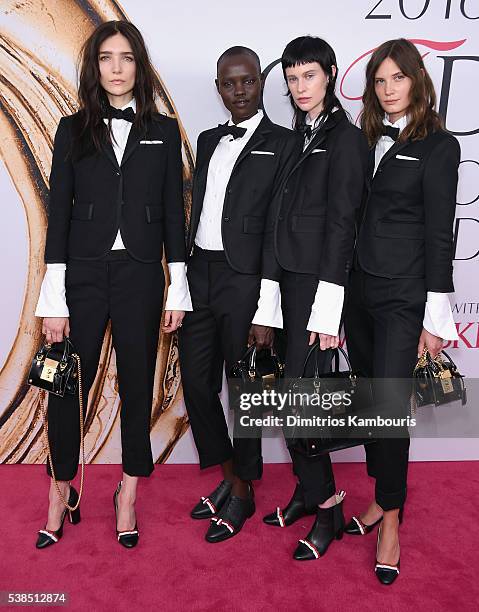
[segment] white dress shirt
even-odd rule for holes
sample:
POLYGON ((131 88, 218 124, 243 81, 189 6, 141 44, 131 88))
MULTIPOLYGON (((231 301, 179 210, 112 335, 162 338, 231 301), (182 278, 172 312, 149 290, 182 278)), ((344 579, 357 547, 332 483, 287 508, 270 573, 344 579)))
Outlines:
MULTIPOLYGON (((47 264, 47 269, 43 280, 35 313, 39 317, 68 317, 69 313, 65 293, 65 281, 66 263, 47 264)), ((170 284, 167 291, 165 310, 176 310, 191 311, 192 307, 186 275, 186 267, 184 262, 175 262, 168 264, 170 279, 170 284)), ((112 119, 112 146, 119 165, 121 164, 122 159, 132 124, 128 121, 120 119, 112 119)), ((118 232, 111 250, 125 249, 120 231, 118 232)), ((136 103, 134 97, 130 102, 123 106, 121 110, 131 107, 136 112, 136 103)), ((105 119, 105 124, 109 121, 105 119)))
MULTIPOLYGON (((202 209, 195 239, 195 244, 202 249, 209 250, 224 250, 221 231, 221 226, 226 189, 234 166, 240 154, 259 125, 263 117, 263 113, 260 109, 254 116, 249 119, 237 124, 238 127, 245 128, 246 132, 242 137, 234 139, 232 135, 223 136, 220 140, 211 157, 208 168, 206 187, 202 209)), ((227 125, 234 125, 231 118, 227 125)))
MULTIPOLYGON (((456 327, 454 322, 448 294, 428 291, 423 322, 423 327, 432 334, 445 340, 457 340, 458 338, 456 327)), ((382 158, 385 154, 394 144, 394 140, 388 136, 384 135, 378 140, 375 150, 375 160, 374 175, 382 158)), ((390 126, 399 128, 401 132, 406 126, 409 118, 405 115, 392 124, 385 115, 383 123, 390 126)))
MULTIPOLYGON (((335 336, 338 335, 344 299, 344 287, 336 284, 320 280, 311 309, 311 313, 306 330, 335 336)), ((262 279, 258 307, 252 322, 256 324, 279 328, 283 327, 280 286, 278 282, 267 279, 262 279)), ((323 125, 324 118, 317 123, 317 117, 313 121, 307 114, 305 122, 313 128, 323 125)), ((304 148, 307 147, 316 134, 309 138, 305 138, 304 148)), ((337 111, 336 107, 332 112, 337 111)))

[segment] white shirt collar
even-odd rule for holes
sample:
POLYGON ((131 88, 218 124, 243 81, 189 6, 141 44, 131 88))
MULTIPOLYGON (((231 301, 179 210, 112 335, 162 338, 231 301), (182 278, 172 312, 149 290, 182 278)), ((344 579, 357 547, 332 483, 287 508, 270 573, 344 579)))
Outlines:
POLYGON ((409 120, 409 119, 408 115, 405 115, 396 121, 395 123, 391 123, 388 118, 387 114, 386 113, 383 119, 383 123, 384 125, 399 128, 401 132, 407 125, 409 120))
MULTIPOLYGON (((245 128, 247 132, 255 130, 259 125, 263 117, 263 111, 258 109, 258 112, 252 117, 246 120, 236 124, 238 127, 245 128)), ((232 119, 231 117, 227 125, 235 125, 232 119)))

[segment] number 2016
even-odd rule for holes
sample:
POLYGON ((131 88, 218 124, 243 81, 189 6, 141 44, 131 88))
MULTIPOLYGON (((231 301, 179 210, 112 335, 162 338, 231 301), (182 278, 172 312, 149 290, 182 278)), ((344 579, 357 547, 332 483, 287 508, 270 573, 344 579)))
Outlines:
MULTIPOLYGON (((410 20, 417 20, 424 16, 428 10, 430 4, 430 0, 424 0, 421 11, 417 15, 412 14, 411 3, 406 0, 398 0, 399 10, 403 17, 410 20)), ((379 0, 366 16, 365 19, 392 19, 392 13, 384 13, 376 12, 376 9, 380 8, 380 10, 388 10, 384 5, 390 4, 385 0, 379 0), (383 5, 382 9, 379 5, 383 5)), ((479 19, 479 15, 473 16, 467 11, 469 4, 468 0, 460 0, 459 10, 463 17, 470 20, 474 20, 479 19)), ((450 19, 451 11, 452 0, 444 0, 444 19, 450 19)), ((457 10, 457 0, 456 0, 454 9, 455 7, 457 10)))

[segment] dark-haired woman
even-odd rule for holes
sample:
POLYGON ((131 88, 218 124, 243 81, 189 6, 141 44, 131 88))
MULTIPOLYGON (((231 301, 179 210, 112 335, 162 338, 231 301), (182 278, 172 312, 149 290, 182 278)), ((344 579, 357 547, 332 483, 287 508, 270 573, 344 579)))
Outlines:
MULTIPOLYGON (((294 40, 287 45, 282 56, 282 67, 294 113, 294 128, 304 135, 303 151, 282 187, 275 210, 274 229, 266 238, 262 289, 258 310, 253 322, 268 324, 267 305, 281 300, 284 327, 287 335, 286 377, 300 377, 309 347, 319 338, 321 350, 337 347, 345 287, 351 265, 356 212, 360 205, 367 160, 367 143, 361 131, 351 124, 336 95, 337 65, 335 54, 329 44, 320 38, 305 36, 294 40), (266 289, 277 295, 266 296, 266 289)), ((316 519, 310 532, 297 546, 293 557, 298 560, 316 559, 323 555, 334 538, 340 538, 344 525, 342 506, 343 493, 337 496, 331 462, 328 455, 311 458, 304 455, 290 443, 289 448, 298 482, 292 498, 286 507, 264 517, 265 524, 286 527, 305 515, 314 515, 316 519)), ((330 351, 322 354, 321 366, 325 372, 330 368, 326 358, 330 351)))
MULTIPOLYGON (((183 209, 181 143, 177 121, 158 114, 155 103, 160 87, 140 32, 131 23, 115 21, 99 25, 83 46, 79 90, 80 111, 61 120, 55 137, 50 182, 49 218, 45 254, 47 268, 36 313, 42 318, 46 342, 59 342, 69 335, 81 359, 83 374, 83 394, 86 399, 97 371, 106 324, 111 321, 113 345, 115 349, 121 407, 121 429, 123 476, 114 496, 118 542, 126 547, 135 547, 139 536, 134 507, 138 478, 150 476, 153 468, 149 431, 156 357, 165 283, 162 265, 164 247, 172 281, 169 287, 163 331, 170 333, 179 326, 186 310, 191 309, 185 271, 184 213, 183 209)), ((74 505, 79 497, 70 483, 77 473, 80 440, 77 397, 51 397, 48 410, 48 428, 55 472, 63 497, 74 505)), ((66 511, 51 482, 46 528, 39 532, 37 547, 43 548, 55 543, 62 535, 66 511)), ((71 522, 79 522, 79 509, 69 513, 71 522)))
MULTIPOLYGON (((457 140, 443 129, 441 120, 434 108, 436 99, 433 85, 415 45, 404 39, 385 42, 374 52, 367 66, 361 124, 371 147, 367 194, 360 227, 345 319, 348 348, 353 366, 367 376, 376 379, 390 379, 377 390, 377 410, 396 416, 406 416, 411 386, 410 380, 418 356, 426 349, 434 356, 441 350, 443 339, 457 339, 447 293, 454 291, 452 277, 453 245, 452 229, 454 220, 460 151, 457 140)), ((354 535, 365 535, 379 523, 375 573, 382 584, 391 584, 399 575, 399 523, 406 497, 409 439, 408 431, 405 427, 396 437, 386 437, 366 447, 368 474, 376 479, 375 499, 363 514, 351 520, 345 531, 354 535)))

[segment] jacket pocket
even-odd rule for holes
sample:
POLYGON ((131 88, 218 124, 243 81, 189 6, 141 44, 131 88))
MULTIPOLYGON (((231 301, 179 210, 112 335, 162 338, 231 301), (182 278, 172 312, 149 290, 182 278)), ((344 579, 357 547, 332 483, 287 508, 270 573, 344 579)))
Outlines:
POLYGON ((321 215, 293 215, 292 220, 292 232, 304 232, 313 233, 324 230, 325 213, 321 215))
POLYGON ((163 216, 163 210, 161 206, 150 206, 146 205, 145 208, 146 217, 147 223, 155 223, 160 222, 163 216))
POLYGON ((265 222, 265 217, 253 216, 243 216, 243 233, 256 234, 261 234, 264 232, 265 222))
POLYGON ((402 168, 412 168, 419 169, 419 168, 421 164, 421 160, 419 159, 407 159, 395 157, 393 162, 391 159, 391 165, 395 167, 402 168))
POLYGON ((379 237, 390 238, 423 239, 424 237, 424 224, 416 222, 378 220, 376 224, 375 235, 379 237))
POLYGON ((94 205, 91 203, 74 203, 72 209, 72 214, 71 218, 74 220, 89 221, 93 219, 94 209, 94 205))

